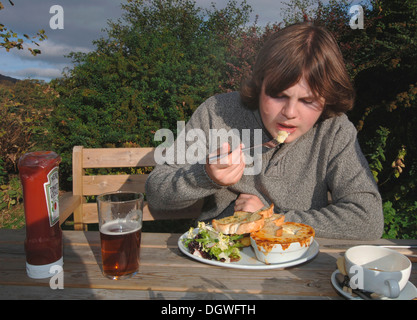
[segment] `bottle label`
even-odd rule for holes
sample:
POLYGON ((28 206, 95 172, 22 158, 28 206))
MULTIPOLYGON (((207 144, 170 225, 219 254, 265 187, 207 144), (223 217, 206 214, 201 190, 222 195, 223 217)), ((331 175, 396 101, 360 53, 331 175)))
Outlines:
POLYGON ((48 182, 44 183, 45 198, 47 203, 47 207, 50 225, 51 227, 59 221, 59 188, 58 171, 58 167, 54 167, 47 175, 48 182))

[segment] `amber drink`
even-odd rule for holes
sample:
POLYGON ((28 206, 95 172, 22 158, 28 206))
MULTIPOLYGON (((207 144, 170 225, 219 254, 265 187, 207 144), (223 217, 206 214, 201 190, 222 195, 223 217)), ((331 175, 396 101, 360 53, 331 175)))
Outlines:
POLYGON ((139 270, 139 264, 142 222, 143 195, 138 193, 128 192, 114 192, 100 195, 97 201, 98 205, 101 246, 102 260, 102 270, 104 275, 109 278, 117 280, 127 278, 136 274, 139 270))

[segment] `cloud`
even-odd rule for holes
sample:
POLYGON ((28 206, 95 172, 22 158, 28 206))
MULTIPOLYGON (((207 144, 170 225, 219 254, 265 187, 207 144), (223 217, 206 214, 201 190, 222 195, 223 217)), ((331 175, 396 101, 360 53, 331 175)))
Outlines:
POLYGON ((63 43, 71 46, 92 47, 92 41, 97 39, 104 34, 100 31, 106 27, 108 19, 115 19, 120 18, 122 13, 121 4, 126 1, 114 0, 44 0, 40 1, 28 0, 15 1, 15 5, 11 6, 6 3, 5 9, 1 11, 1 22, 15 32, 22 34, 34 35, 38 30, 43 29, 50 40, 59 43, 63 43), (50 24, 50 20, 54 17, 54 13, 50 13, 50 8, 54 5, 60 5, 63 9, 64 25, 64 29, 51 29, 50 24))
POLYGON ((25 49, 17 51, 16 55, 23 59, 31 60, 35 62, 38 61, 43 61, 51 63, 69 63, 70 61, 66 56, 72 52, 81 52, 85 53, 90 52, 92 48, 80 46, 72 46, 67 44, 61 43, 57 43, 54 41, 48 39, 38 43, 39 47, 34 44, 25 44, 25 49), (41 54, 37 55, 36 57, 31 54, 27 47, 31 47, 33 49, 37 49, 41 50, 41 54))
POLYGON ((66 44, 58 43, 50 40, 46 40, 40 43, 39 47, 33 44, 25 44, 23 50, 16 50, 13 55, 3 52, 0 56, 2 60, 4 60, 3 56, 9 57, 5 63, 0 63, 0 67, 4 70, 0 70, 0 74, 6 75, 20 79, 24 79, 28 78, 37 79, 48 81, 52 79, 62 77, 63 70, 67 68, 72 68, 72 60, 66 56, 71 52, 82 52, 86 53, 92 50, 91 48, 78 46, 71 46, 66 44), (41 53, 34 57, 27 48, 28 47, 41 50, 41 53))
MULTIPOLYGON (((40 29, 44 29, 48 39, 39 43, 41 47, 28 43, 31 48, 41 50, 42 54, 33 57, 28 50, 13 50, 8 53, 0 52, 0 73, 21 78, 35 78, 42 75, 42 79, 48 80, 60 76, 65 67, 71 67, 71 59, 64 57, 71 52, 87 52, 95 49, 92 42, 106 35, 103 29, 108 27, 108 20, 115 21, 122 17, 123 11, 120 6, 128 0, 44 0, 40 1, 28 0, 16 0, 14 6, 10 6, 7 1, 3 1, 5 9, 0 11, 1 23, 20 35, 27 34, 31 36, 35 35, 40 29), (54 14, 49 12, 52 5, 61 5, 64 11, 64 29, 51 29, 49 23, 54 14), (9 62, 7 66, 2 63, 5 55, 9 62)), ((270 22, 279 21, 284 1, 276 0, 247 0, 248 4, 254 9, 251 18, 253 22, 255 14, 259 15, 258 24, 266 24, 264 17, 270 22)), ((211 8, 211 0, 196 0, 196 5, 203 8, 211 8)), ((218 9, 224 8, 229 0, 213 0, 218 9)))
POLYGON ((5 9, 0 11, 1 23, 21 36, 25 35, 34 36, 40 29, 44 29, 48 39, 44 41, 38 41, 39 47, 29 41, 26 41, 24 50, 12 50, 8 52, 0 49, 0 73, 21 79, 28 78, 35 78, 48 81, 54 78, 62 76, 62 71, 67 67, 72 67, 72 60, 66 57, 71 52, 88 52, 95 49, 92 42, 105 35, 101 30, 107 26, 107 20, 120 18, 122 13, 121 4, 124 0, 44 0, 40 1, 26 0, 17 0, 14 6, 10 6, 8 2, 3 2, 5 9), (64 29, 51 29, 49 23, 54 14, 49 11, 53 5, 61 5, 64 10, 64 29), (42 54, 35 56, 31 54, 27 47, 41 50, 42 54))
POLYGON ((62 77, 62 70, 57 69, 53 68, 38 68, 33 67, 29 68, 23 69, 13 72, 13 75, 19 78, 45 79, 58 78, 62 77))

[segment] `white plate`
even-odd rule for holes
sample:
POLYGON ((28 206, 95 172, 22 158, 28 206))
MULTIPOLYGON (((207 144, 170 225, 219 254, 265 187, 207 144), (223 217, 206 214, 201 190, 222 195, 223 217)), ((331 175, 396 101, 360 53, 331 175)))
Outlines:
MULTIPOLYGON (((303 256, 296 260, 290 261, 284 263, 270 264, 268 265, 263 263, 256 259, 255 252, 251 246, 243 248, 241 251, 241 259, 236 262, 227 263, 215 260, 206 259, 192 255, 187 248, 183 245, 183 239, 186 239, 188 234, 188 230, 179 238, 178 242, 178 246, 181 252, 190 257, 196 260, 207 264, 224 267, 230 268, 245 269, 269 269, 284 268, 294 266, 303 263, 312 259, 317 255, 319 251, 319 246, 315 239, 303 256)), ((197 231, 198 227, 193 230, 197 231)))
MULTIPOLYGON (((408 282, 404 289, 401 291, 400 296, 394 299, 382 296, 374 300, 411 300, 417 297, 417 290, 415 286, 409 281, 408 282)), ((337 291, 343 296, 348 299, 353 300, 362 300, 362 298, 358 296, 354 296, 349 293, 344 291, 336 279, 336 275, 341 272, 339 270, 335 270, 331 276, 331 280, 332 284, 337 291)))

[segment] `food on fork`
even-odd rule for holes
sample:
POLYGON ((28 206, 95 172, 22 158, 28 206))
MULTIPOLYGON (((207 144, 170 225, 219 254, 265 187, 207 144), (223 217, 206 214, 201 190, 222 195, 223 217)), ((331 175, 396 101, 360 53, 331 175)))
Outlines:
POLYGON ((280 130, 277 135, 276 139, 278 142, 279 143, 284 143, 287 138, 289 135, 290 134, 286 131, 282 130, 280 130))

